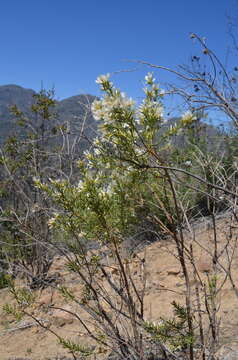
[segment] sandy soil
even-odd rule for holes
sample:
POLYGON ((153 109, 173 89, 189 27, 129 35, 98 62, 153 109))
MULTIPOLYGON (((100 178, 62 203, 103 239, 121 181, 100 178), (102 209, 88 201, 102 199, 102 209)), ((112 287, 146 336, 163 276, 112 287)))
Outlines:
MULTIPOLYGON (((160 321, 161 317, 169 317, 173 315, 171 303, 174 299, 181 304, 184 304, 185 283, 179 262, 175 257, 176 247, 172 240, 168 239, 148 245, 137 255, 141 258, 145 256, 146 262, 147 282, 145 300, 145 315, 148 320, 160 321)), ((3 309, 4 304, 14 304, 14 299, 7 289, 1 289, 0 294, 0 360, 28 359, 33 360, 44 360, 63 359, 63 356, 71 357, 59 344, 56 337, 46 329, 41 327, 29 317, 25 316, 17 323, 11 315, 6 314, 3 309)), ((57 289, 49 288, 35 292, 36 299, 31 311, 34 316, 44 322, 45 326, 63 337, 88 345, 92 345, 92 341, 87 336, 77 320, 70 315, 58 310, 50 310, 46 307, 51 304, 57 307, 63 307, 69 310, 77 310, 72 303, 68 302, 58 293, 57 289)), ((223 347, 220 351, 231 347, 238 350, 238 300, 232 288, 230 283, 227 279, 219 294, 220 303, 219 316, 221 321, 220 336, 223 347)), ((192 245, 199 276, 205 283, 213 270, 211 253, 214 242, 213 230, 208 221, 205 219, 194 226, 195 236, 186 235, 186 242, 188 246, 192 245)), ((218 252, 222 250, 221 265, 226 266, 228 262, 226 248, 228 229, 232 228, 233 235, 230 241, 229 250, 234 246, 238 232, 235 224, 231 224, 229 218, 225 217, 218 220, 218 252)), ((76 275, 68 272, 65 267, 65 258, 56 258, 51 271, 59 274, 61 283, 66 284, 76 296, 80 296, 81 285, 76 275)), ((238 249, 235 249, 233 256, 232 271, 234 282, 238 287, 238 249)), ((140 272, 138 259, 136 256, 131 264, 132 274, 140 280, 140 272)), ((218 274, 218 283, 221 284, 226 277, 220 266, 218 274)), ((195 293, 196 283, 191 276, 191 287, 193 297, 195 293)), ((231 256, 231 250, 227 251, 231 256)))

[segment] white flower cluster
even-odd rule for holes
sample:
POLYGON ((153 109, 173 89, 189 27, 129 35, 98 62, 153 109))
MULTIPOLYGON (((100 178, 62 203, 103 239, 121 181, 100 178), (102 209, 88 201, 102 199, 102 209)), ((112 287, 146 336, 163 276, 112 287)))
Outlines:
POLYGON ((52 229, 56 224, 56 222, 59 216, 59 213, 54 213, 54 216, 48 220, 48 225, 49 229, 52 229))
POLYGON ((137 147, 135 148, 135 152, 137 156, 141 156, 145 154, 146 153, 145 149, 137 147))
POLYGON ((96 78, 96 83, 102 85, 106 82, 108 82, 110 77, 110 75, 108 72, 107 74, 98 76, 97 80, 96 78))
POLYGON ((140 105, 139 110, 139 116, 142 118, 150 116, 157 117, 160 121, 163 116, 163 107, 160 103, 156 102, 152 102, 150 103, 144 103, 140 105))
POLYGON ((161 98, 164 94, 165 93, 164 90, 160 89, 159 88, 158 84, 156 82, 155 78, 153 78, 153 74, 152 73, 148 73, 145 77, 145 81, 147 86, 143 89, 147 97, 148 97, 151 99, 157 99, 159 95, 161 98))
POLYGON ((104 112, 103 105, 101 100, 94 100, 94 102, 92 104, 91 108, 93 116, 95 120, 102 120, 104 117, 104 112))
POLYGON ((134 104, 133 100, 129 98, 126 97, 124 93, 119 93, 121 92, 117 91, 111 96, 105 96, 104 99, 100 100, 95 100, 92 105, 92 112, 95 119, 96 120, 104 120, 105 123, 113 123, 115 110, 129 110, 134 104))
POLYGON ((160 121, 163 119, 163 108, 162 104, 157 100, 163 95, 163 91, 161 91, 156 83, 152 73, 148 73, 145 77, 145 81, 148 86, 143 89, 146 95, 146 98, 140 106, 138 110, 138 121, 136 121, 142 125, 146 123, 149 119, 153 119, 154 122, 156 119, 160 121))
POLYGON ((99 138, 97 137, 95 137, 93 141, 93 145, 95 146, 99 146, 101 144, 99 138))
POLYGON ((188 160, 184 162, 184 164, 187 168, 188 167, 192 166, 192 161, 190 160, 188 160))
POLYGON ((79 180, 77 187, 78 190, 82 190, 84 187, 84 182, 81 180, 79 180))
POLYGON ((183 124, 186 125, 191 123, 197 119, 196 115, 191 112, 192 111, 189 111, 185 112, 181 119, 183 124))
POLYGON ((96 81, 98 84, 102 85, 103 89, 106 89, 106 94, 102 100, 95 100, 92 105, 91 109, 95 120, 102 120, 106 123, 109 124, 114 122, 114 117, 115 111, 122 110, 132 110, 134 103, 132 99, 127 97, 124 93, 122 93, 117 89, 113 88, 112 84, 109 81, 109 74, 105 75, 100 75, 96 81))
POLYGON ((155 78, 153 78, 153 73, 150 73, 150 72, 145 76, 145 80, 148 85, 153 85, 154 81, 155 83, 155 78))

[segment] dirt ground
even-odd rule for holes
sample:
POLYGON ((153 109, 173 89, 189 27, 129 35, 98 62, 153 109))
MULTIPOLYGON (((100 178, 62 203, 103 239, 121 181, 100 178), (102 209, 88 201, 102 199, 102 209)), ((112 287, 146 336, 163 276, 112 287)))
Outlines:
MULTIPOLYGON (((57 310, 48 310, 47 306, 52 304, 56 307, 62 307, 69 311, 76 310, 73 304, 65 300, 59 293, 56 288, 49 288, 35 292, 36 298, 32 314, 43 322, 45 328, 40 327, 32 318, 26 316, 18 322, 11 315, 7 315, 3 309, 5 304, 14 304, 14 299, 7 289, 0 290, 0 360, 28 359, 33 360, 50 360, 71 358, 67 351, 63 349, 53 334, 47 330, 47 326, 58 335, 86 345, 92 345, 91 339, 87 336, 77 320, 68 313, 57 310)), ((173 312, 171 304, 173 300, 184 305, 185 283, 179 262, 175 256, 176 248, 172 240, 170 239, 156 242, 147 246, 137 254, 140 258, 144 257, 147 275, 147 280, 145 300, 145 313, 146 319, 156 322, 160 321, 161 317, 166 318, 172 316, 173 312)), ((238 299, 228 279, 219 293, 220 338, 222 345, 221 352, 231 348, 238 350, 238 299)), ((192 245, 198 271, 202 281, 206 282, 213 269, 211 251, 214 244, 213 230, 209 221, 204 219, 193 226, 193 236, 186 234, 186 245, 192 245)), ((231 255, 232 249, 236 244, 236 239, 238 232, 236 225, 231 222, 227 215, 217 220, 218 228, 218 252, 222 252, 220 269, 218 271, 218 283, 221 284, 226 277, 221 267, 226 266, 228 261, 227 254, 231 255), (229 245, 229 249, 225 247, 228 240, 228 235, 231 228, 233 233, 229 245)), ((80 294, 80 284, 76 275, 68 272, 65 266, 65 258, 56 258, 51 271, 58 273, 62 283, 71 289, 76 296, 80 294)), ((234 281, 238 287, 238 251, 236 247, 233 254, 232 273, 234 281)), ((136 256, 131 265, 134 276, 139 276, 138 260, 136 256)), ((194 295, 196 283, 191 277, 191 288, 194 295)))

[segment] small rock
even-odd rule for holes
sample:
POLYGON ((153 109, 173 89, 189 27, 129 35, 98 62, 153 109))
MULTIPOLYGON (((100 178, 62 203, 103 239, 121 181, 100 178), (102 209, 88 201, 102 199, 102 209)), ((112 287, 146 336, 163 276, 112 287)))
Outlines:
POLYGON ((180 272, 180 268, 178 267, 172 267, 167 270, 167 275, 175 275, 175 276, 179 274, 180 272))
POLYGON ((33 327, 35 328, 32 328, 32 333, 34 334, 38 334, 40 331, 41 330, 37 327, 33 327))
POLYGON ((47 294, 42 295, 39 300, 38 303, 39 306, 45 305, 49 306, 48 305, 52 304, 53 300, 52 302, 53 294, 49 293, 45 293, 47 294))
POLYGON ((67 310, 72 312, 72 308, 68 305, 66 305, 62 307, 62 310, 58 309, 55 309, 52 314, 53 324, 59 327, 61 327, 67 324, 72 324, 74 320, 74 316, 71 314, 67 312, 67 310), (64 311, 65 308, 66 311, 64 311))
POLYGON ((197 264, 197 268, 199 272, 208 273, 212 271, 212 262, 208 259, 204 258, 200 258, 197 264))

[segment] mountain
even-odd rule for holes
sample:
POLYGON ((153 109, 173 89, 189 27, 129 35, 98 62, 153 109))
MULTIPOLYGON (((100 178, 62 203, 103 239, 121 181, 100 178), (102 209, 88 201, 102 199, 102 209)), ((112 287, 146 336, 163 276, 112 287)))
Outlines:
MULTIPOLYGON (((84 137, 80 142, 81 149, 87 148, 89 143, 88 140, 92 139, 95 135, 97 130, 97 123, 93 117, 90 109, 92 103, 96 97, 91 95, 76 95, 56 102, 57 104, 54 110, 56 111, 58 124, 64 124, 69 132, 73 136, 82 134, 82 125, 84 129, 83 133, 84 137)), ((31 89, 27 89, 20 86, 9 84, 11 85, 6 85, 0 86, 0 147, 6 138, 16 130, 16 120, 10 111, 10 106, 15 105, 30 118, 32 118, 31 106, 34 101, 33 95, 37 93, 31 89)), ((199 134, 200 139, 205 137, 208 144, 208 149, 211 150, 215 147, 224 150, 224 146, 226 141, 217 127, 207 124, 203 122, 199 122, 196 126, 194 134, 199 134)), ((186 135, 179 134, 179 136, 175 136, 173 142, 178 149, 187 142, 186 135)), ((175 124, 180 119, 176 118, 170 118, 159 134, 163 134, 170 126, 175 124)))
MULTIPOLYGON (((57 114, 57 119, 60 124, 65 124, 69 128, 71 133, 75 133, 75 131, 81 130, 83 123, 84 125, 84 136, 90 138, 94 137, 97 126, 90 109, 92 103, 96 97, 91 95, 76 95, 57 102, 54 110, 57 114)), ((9 84, 11 85, 6 85, 0 86, 0 145, 2 145, 5 139, 16 130, 15 117, 11 114, 10 109, 11 106, 15 105, 29 117, 32 117, 31 106, 34 102, 34 98, 33 95, 37 93, 31 89, 27 89, 17 85, 9 84)))
POLYGON ((92 102, 97 98, 91 95, 77 95, 65 99, 61 101, 57 104, 56 110, 58 114, 60 122, 66 125, 72 135, 74 134, 78 135, 83 131, 84 139, 80 142, 84 148, 87 147, 87 143, 88 143, 87 139, 91 139, 95 137, 97 129, 97 123, 93 117, 91 110, 91 106, 92 102))
POLYGON ((15 85, 5 85, 0 87, 0 144, 3 143, 4 139, 11 133, 14 128, 14 119, 9 109, 11 105, 17 105, 22 111, 27 112, 33 101, 34 90, 29 89, 25 89, 19 86, 15 85))

